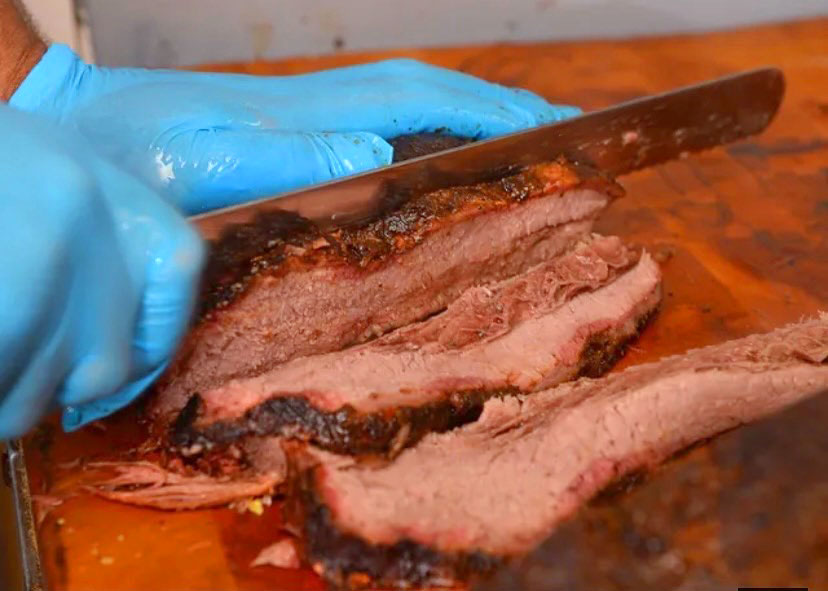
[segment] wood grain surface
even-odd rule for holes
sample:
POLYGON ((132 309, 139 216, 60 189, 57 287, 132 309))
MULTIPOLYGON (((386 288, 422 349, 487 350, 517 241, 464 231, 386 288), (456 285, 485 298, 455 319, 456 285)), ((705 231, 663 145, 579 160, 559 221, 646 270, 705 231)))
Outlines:
MULTIPOLYGON (((394 56, 409 56, 540 93, 551 100, 594 109, 634 97, 757 66, 775 65, 785 70, 789 93, 777 120, 762 137, 622 178, 629 195, 615 204, 600 223, 600 231, 645 244, 663 260, 666 290, 663 310, 621 366, 779 326, 828 307, 828 19, 709 35, 625 41, 473 47, 439 50, 416 50, 210 67, 206 69, 267 74, 289 74, 394 56)), ((483 587, 500 590, 733 589, 739 586, 801 585, 828 590, 828 396, 822 396, 767 421, 729 433, 669 464, 624 494, 594 502, 564 526, 537 552, 483 587)), ((288 591, 322 589, 322 583, 310 572, 248 566, 258 551, 281 534, 277 506, 258 516, 226 509, 175 514, 126 507, 82 495, 64 502, 45 517, 39 537, 52 591, 288 591)), ((47 425, 28 440, 36 494, 71 485, 73 471, 56 467, 79 457, 107 456, 141 439, 129 410, 102 428, 90 428, 69 436, 47 425)))

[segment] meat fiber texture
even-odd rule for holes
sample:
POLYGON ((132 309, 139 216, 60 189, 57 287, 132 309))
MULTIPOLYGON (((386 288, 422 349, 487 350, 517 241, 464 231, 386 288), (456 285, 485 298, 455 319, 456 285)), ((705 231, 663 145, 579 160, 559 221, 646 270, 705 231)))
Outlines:
POLYGON ((285 212, 272 213, 255 223, 234 228, 213 245, 205 279, 200 319, 185 340, 175 361, 158 385, 150 409, 162 427, 180 411, 192 394, 218 387, 230 380, 259 374, 291 359, 343 349, 439 312, 470 287, 512 276, 563 252, 574 241, 588 233, 595 218, 623 191, 615 182, 590 170, 560 161, 537 165, 496 181, 415 196, 374 222, 326 234, 305 219, 285 212))
POLYGON ((479 421, 447 433, 429 435, 390 464, 379 467, 359 464, 356 460, 311 448, 302 448, 301 461, 311 465, 302 478, 300 520, 306 532, 308 557, 327 578, 346 586, 373 579, 387 584, 444 582, 467 576, 471 571, 491 568, 503 558, 527 552, 549 535, 555 526, 606 485, 628 472, 652 466, 693 443, 769 415, 815 394, 828 392, 828 313, 819 317, 763 334, 693 351, 596 380, 584 379, 529 395, 489 400, 479 421))
POLYGON ((222 506, 236 501, 272 495, 287 475, 287 462, 280 441, 275 438, 248 438, 242 445, 240 452, 245 458, 247 469, 232 474, 212 475, 192 471, 186 472, 170 470, 150 461, 98 462, 86 466, 91 473, 85 488, 98 496, 121 503, 167 510, 183 510, 222 506))
POLYGON ((310 440, 323 447, 345 453, 395 453, 431 431, 440 431, 477 418, 486 398, 510 393, 527 392, 587 374, 599 375, 608 369, 660 302, 660 270, 648 254, 625 246, 617 237, 590 236, 583 239, 568 252, 515 277, 497 283, 468 289, 441 314, 395 331, 370 343, 333 353, 295 359, 254 378, 230 381, 227 385, 202 393, 195 414, 177 423, 180 444, 190 446, 205 442, 227 442, 249 434, 278 434, 310 440))

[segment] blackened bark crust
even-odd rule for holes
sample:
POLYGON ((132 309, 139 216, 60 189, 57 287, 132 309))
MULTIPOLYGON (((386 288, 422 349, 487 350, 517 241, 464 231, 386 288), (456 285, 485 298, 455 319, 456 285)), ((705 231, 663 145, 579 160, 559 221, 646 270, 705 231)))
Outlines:
POLYGON ((311 405, 307 399, 295 396, 273 398, 248 411, 241 420, 215 422, 201 430, 194 426, 200 404, 198 394, 192 397, 173 425, 172 444, 181 447, 199 445, 226 444, 248 435, 281 435, 308 441, 324 449, 340 454, 387 454, 414 444, 429 432, 443 432, 476 420, 479 416, 486 399, 518 393, 517 389, 509 388, 494 391, 482 391, 478 390, 457 392, 440 401, 416 407, 400 407, 381 413, 360 413, 348 405, 334 412, 322 411, 311 405))
MULTIPOLYGON (((265 214, 254 223, 231 226, 219 240, 211 244, 209 263, 205 272, 204 285, 201 304, 204 311, 212 310, 231 300, 246 284, 251 266, 258 262, 261 268, 276 267, 285 259, 285 245, 304 247, 323 235, 312 222, 294 213, 278 211, 265 214)), ((437 133, 424 133, 400 136, 390 140, 394 153, 393 162, 399 162, 460 146, 473 141, 469 139, 437 133)))
POLYGON ((303 554, 317 572, 336 587, 346 589, 357 589, 369 586, 392 587, 447 586, 475 575, 484 575, 493 571, 504 563, 505 559, 480 552, 444 553, 410 540, 404 540, 390 545, 372 544, 338 529, 334 523, 329 509, 315 495, 314 470, 307 470, 292 480, 295 489, 289 497, 290 503, 287 508, 289 522, 301 524, 304 543, 303 554))
POLYGON ((423 134, 405 135, 389 140, 389 142, 394 149, 393 158, 394 163, 403 161, 458 147, 474 141, 470 139, 438 133, 421 133, 423 134))
POLYGON ((499 179, 470 186, 455 187, 413 196, 376 220, 326 233, 310 221, 294 213, 283 211, 268 212, 250 223, 230 226, 219 239, 210 244, 210 254, 205 272, 200 302, 202 317, 230 305, 248 286, 255 277, 265 274, 278 275, 287 271, 289 259, 298 267, 311 267, 322 264, 350 266, 357 270, 384 264, 396 255, 414 248, 428 234, 464 211, 484 212, 504 209, 528 199, 580 187, 592 187, 619 198, 624 190, 614 181, 590 168, 559 160, 555 163, 531 167, 499 179), (557 166, 552 188, 550 175, 540 176, 538 171, 545 166, 557 166))
MULTIPOLYGON (((196 393, 189 401, 172 426, 172 444, 184 448, 199 445, 227 444, 247 435, 281 435, 308 441, 321 448, 335 453, 356 455, 365 454, 393 455, 403 449, 413 445, 429 432, 443 432, 477 420, 487 399, 495 397, 519 394, 518 389, 509 387, 503 389, 460 391, 452 393, 439 400, 418 407, 398 407, 375 413, 361 413, 348 406, 333 412, 321 411, 310 404, 307 399, 295 396, 274 397, 251 409, 241 419, 215 422, 201 429, 196 427, 201 399, 196 393)), ((644 327, 655 312, 638 319, 635 334, 621 338, 610 330, 593 336, 583 348, 576 376, 599 377, 608 371, 623 354, 627 346, 644 327)))

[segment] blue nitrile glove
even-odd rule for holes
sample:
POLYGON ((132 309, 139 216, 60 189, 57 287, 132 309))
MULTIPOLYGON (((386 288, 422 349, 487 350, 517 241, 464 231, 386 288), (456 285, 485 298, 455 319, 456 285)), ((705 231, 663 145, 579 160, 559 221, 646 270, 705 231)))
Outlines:
POLYGON ((97 155, 83 138, 40 118, 0 105, 0 344, 0 440, 21 435, 46 412, 57 407, 65 408, 64 421, 70 427, 110 413, 133 399, 166 364, 188 323, 203 257, 202 242, 178 211, 143 183, 97 155))
POLYGON ((109 69, 86 64, 65 46, 53 45, 10 100, 19 109, 39 112, 78 129, 95 147, 157 187, 186 212, 193 213, 280 192, 390 163, 393 151, 385 139, 408 133, 442 131, 463 136, 481 138, 521 129, 578 114, 578 108, 553 106, 532 93, 492 84, 470 76, 408 60, 394 60, 297 76, 273 77, 134 69, 109 69))

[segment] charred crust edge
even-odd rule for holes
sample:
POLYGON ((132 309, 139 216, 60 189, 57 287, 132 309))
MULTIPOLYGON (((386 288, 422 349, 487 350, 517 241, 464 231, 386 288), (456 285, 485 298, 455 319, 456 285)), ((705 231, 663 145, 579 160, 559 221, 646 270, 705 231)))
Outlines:
POLYGON ((294 487, 286 511, 289 522, 300 524, 304 535, 303 553, 306 559, 320 575, 337 587, 347 589, 358 589, 379 584, 385 587, 406 587, 428 585, 432 587, 450 586, 458 580, 464 580, 474 575, 488 575, 505 563, 507 559, 477 551, 464 553, 444 553, 407 539, 391 544, 371 544, 336 527, 329 508, 322 503, 314 492, 317 477, 313 468, 300 472, 292 481, 294 487))
POLYGON ((493 397, 511 395, 519 393, 515 387, 497 390, 477 390, 457 392, 439 401, 416 407, 400 407, 377 413, 360 413, 350 406, 331 412, 322 411, 310 404, 307 399, 295 396, 272 398, 249 410, 241 420, 216 422, 201 430, 195 427, 201 400, 198 395, 193 395, 174 423, 172 430, 172 443, 178 447, 187 448, 197 445, 227 444, 246 435, 280 435, 308 441, 324 449, 340 454, 376 454, 387 455, 412 445, 428 433, 446 431, 476 420, 479 416, 486 400, 493 397))
POLYGON ((600 188, 613 197, 620 197, 624 191, 614 180, 589 167, 560 158, 549 162, 563 167, 559 186, 551 187, 533 172, 533 168, 499 173, 496 178, 476 185, 455 187, 413 196, 404 202, 395 204, 380 219, 327 234, 311 221, 291 212, 276 210, 261 215, 250 223, 229 226, 221 237, 209 245, 210 253, 202 284, 199 317, 206 320, 230 304, 247 289, 253 279, 261 274, 276 275, 285 271, 291 261, 300 266, 312 266, 323 257, 328 257, 331 263, 347 265, 359 269, 382 264, 395 254, 408 250, 429 233, 432 222, 446 218, 471 205, 478 210, 500 208, 529 199, 580 187, 600 188), (316 252, 318 243, 328 247, 316 252))
MULTIPOLYGON (((391 456, 413 445, 430 432, 443 432, 477 420, 486 401, 492 398, 520 394, 516 387, 498 389, 457 391, 442 399, 418 407, 399 407, 376 413, 361 413, 348 405, 334 412, 321 411, 304 398, 293 396, 272 398, 249 410, 242 419, 216 422, 202 428, 196 427, 202 399, 197 394, 192 396, 172 425, 171 436, 172 444, 180 448, 205 447, 227 444, 247 435, 280 435, 310 442, 323 449, 341 454, 375 454, 391 456)), ((584 345, 574 377, 598 377, 608 372, 659 309, 656 307, 638 319, 633 334, 620 336, 609 330, 592 336, 584 345)))

